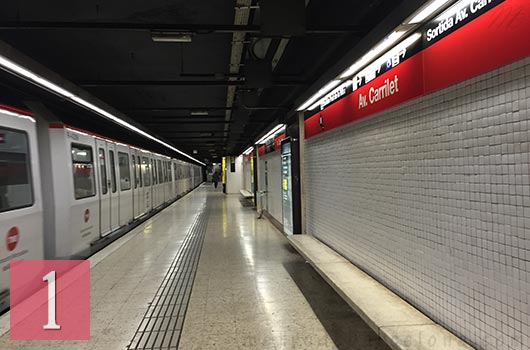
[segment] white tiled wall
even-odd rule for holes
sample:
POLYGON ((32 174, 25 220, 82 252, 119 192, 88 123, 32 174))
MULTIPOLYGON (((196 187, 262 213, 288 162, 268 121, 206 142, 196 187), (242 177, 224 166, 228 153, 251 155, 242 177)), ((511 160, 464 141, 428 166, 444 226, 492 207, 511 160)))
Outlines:
POLYGON ((306 209, 307 231, 323 241, 437 321, 479 349, 496 350, 530 349, 530 58, 521 61, 365 119, 307 140, 305 161, 306 181, 306 209))

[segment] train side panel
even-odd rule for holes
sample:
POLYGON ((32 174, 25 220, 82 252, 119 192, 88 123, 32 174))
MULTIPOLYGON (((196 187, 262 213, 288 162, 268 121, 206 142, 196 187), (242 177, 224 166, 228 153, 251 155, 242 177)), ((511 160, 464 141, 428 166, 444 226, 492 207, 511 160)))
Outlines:
POLYGON ((99 179, 96 171, 96 154, 94 137, 80 132, 64 128, 50 128, 51 153, 55 203, 55 258, 72 258, 90 251, 90 244, 100 237, 99 200, 97 186, 99 179))
POLYGON ((10 260, 17 259, 24 259, 39 260, 44 258, 43 245, 43 217, 37 137, 35 121, 31 118, 0 109, 0 235, 4 243, 0 245, 0 308, 3 309, 9 306, 9 268, 10 260))

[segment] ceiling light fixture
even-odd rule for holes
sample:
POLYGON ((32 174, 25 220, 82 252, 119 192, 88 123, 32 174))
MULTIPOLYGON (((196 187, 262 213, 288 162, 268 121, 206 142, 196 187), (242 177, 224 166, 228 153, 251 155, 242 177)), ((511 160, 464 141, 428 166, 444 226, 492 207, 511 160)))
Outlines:
POLYGON ((433 0, 418 11, 408 22, 410 24, 417 24, 421 23, 449 2, 451 0, 433 0))
POLYGON ((162 43, 191 43, 193 39, 193 33, 189 32, 182 32, 160 31, 151 31, 151 37, 153 42, 162 43))
POLYGON ((333 80, 315 94, 304 103, 298 108, 298 111, 302 111, 306 110, 309 106, 313 105, 316 101, 324 95, 326 94, 339 85, 342 81, 340 80, 333 80))
POLYGON ((307 109, 309 110, 313 110, 320 106, 325 98, 329 96, 339 92, 344 89, 346 89, 353 84, 351 80, 348 80, 332 91, 328 94, 327 94, 320 99, 314 104, 307 109))
POLYGON ((280 132, 280 131, 285 130, 286 126, 285 124, 281 124, 277 126, 270 131, 258 141, 257 140, 256 145, 261 144, 262 144, 268 140, 271 137, 275 135, 280 132))
POLYGON ((254 149, 253 147, 250 147, 241 154, 247 156, 252 153, 254 149))
POLYGON ((102 116, 120 125, 129 130, 158 143, 173 151, 178 153, 204 166, 206 164, 177 149, 173 146, 157 138, 116 116, 70 92, 47 80, 25 68, 2 56, 0 56, 0 67, 10 73, 21 77, 24 79, 29 81, 34 84, 52 92, 70 101, 102 116))
POLYGON ((399 40, 406 32, 404 31, 395 31, 392 33, 375 47, 366 54, 359 60, 352 65, 348 70, 341 75, 341 78, 344 79, 350 77, 356 73, 375 58, 388 48, 399 40))
POLYGON ((449 7, 435 18, 436 21, 443 21, 450 17, 454 16, 464 8, 470 5, 474 0, 461 0, 449 7))
POLYGON ((200 110, 196 111, 192 111, 191 113, 191 116, 208 116, 209 114, 209 112, 205 110, 200 110))

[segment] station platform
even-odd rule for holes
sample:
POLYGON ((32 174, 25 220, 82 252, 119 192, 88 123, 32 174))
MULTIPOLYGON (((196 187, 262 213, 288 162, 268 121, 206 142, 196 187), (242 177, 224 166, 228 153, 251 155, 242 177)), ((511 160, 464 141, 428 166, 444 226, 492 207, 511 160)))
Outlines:
POLYGON ((209 185, 203 185, 91 258, 91 341, 36 342, 9 341, 9 331, 0 338, 0 349, 68 349, 91 350, 190 349, 349 349, 378 350, 390 349, 290 245, 285 237, 269 221, 257 219, 256 212, 241 205, 238 196, 226 196, 209 185))

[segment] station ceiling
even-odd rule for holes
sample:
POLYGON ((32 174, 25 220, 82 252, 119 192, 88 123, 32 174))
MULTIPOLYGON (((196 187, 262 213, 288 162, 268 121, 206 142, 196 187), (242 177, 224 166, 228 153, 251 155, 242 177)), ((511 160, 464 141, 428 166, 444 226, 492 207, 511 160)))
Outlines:
MULTIPOLYGON (((325 72, 377 26, 404 1, 395 0, 305 0, 305 34, 289 32, 271 34, 263 32, 263 27, 274 25, 275 17, 266 16, 257 0, 112 0, 57 0, 52 2, 36 0, 5 1, 0 12, 0 39, 128 116, 152 132, 199 159, 214 162, 224 155, 239 154, 267 128, 277 121, 284 121, 296 107, 296 102, 325 72), (192 42, 154 42, 157 32, 164 32, 172 36, 190 37, 192 42), (263 72, 264 63, 273 69, 270 76, 263 72)), ((276 20, 281 21, 284 14, 278 11, 276 20)))

